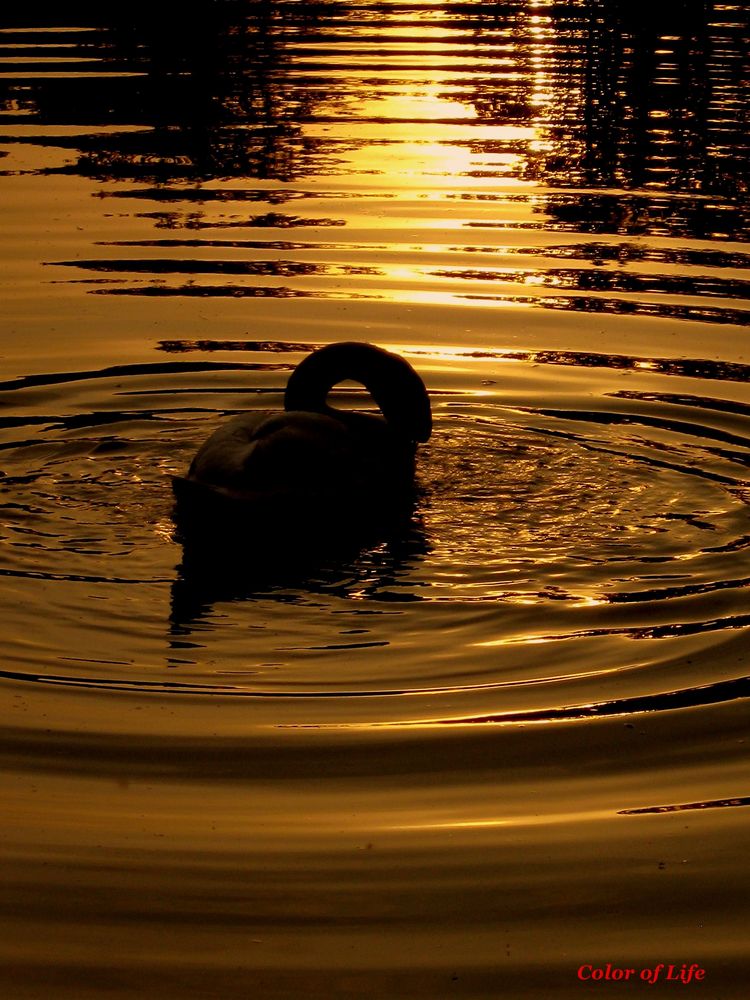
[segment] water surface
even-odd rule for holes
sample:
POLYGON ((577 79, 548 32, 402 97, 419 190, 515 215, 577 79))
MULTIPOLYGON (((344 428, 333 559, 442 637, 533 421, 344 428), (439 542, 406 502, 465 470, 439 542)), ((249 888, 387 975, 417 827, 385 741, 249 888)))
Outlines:
MULTIPOLYGON (((0 385, 0 598, 4 626, 2 672, 4 993, 16 997, 184 996, 339 997, 577 997, 587 986, 575 974, 583 963, 644 967, 699 962, 709 997, 744 996, 748 879, 745 853, 750 549, 749 237, 747 100, 750 28, 741 4, 670 4, 644 15, 634 4, 514 2, 502 3, 223 3, 181 24, 138 3, 121 16, 76 5, 53 18, 5 12, 0 29, 0 196, 3 205, 2 378, 0 385), (355 338, 401 352, 430 389, 436 431, 419 453, 418 502, 410 522, 360 550, 300 569, 220 552, 213 566, 197 564, 175 530, 171 481, 227 414, 280 405, 289 371, 315 346, 355 338)), ((371 406, 361 387, 337 389, 336 406, 371 406)))

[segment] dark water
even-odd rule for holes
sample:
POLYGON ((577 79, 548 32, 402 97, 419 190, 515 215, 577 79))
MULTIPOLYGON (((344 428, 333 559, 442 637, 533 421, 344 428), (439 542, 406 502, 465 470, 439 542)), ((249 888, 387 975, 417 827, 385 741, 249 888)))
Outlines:
MULTIPOLYGON (((701 965, 704 982, 657 982, 651 991, 746 996, 750 516, 748 97, 750 18, 741 4, 514 3, 214 3, 187 17, 139 3, 115 13, 74 3, 48 17, 21 9, 0 14, 0 191, 3 267, 0 408, 0 605, 2 617, 3 997, 94 997, 575 997, 587 992, 642 993, 646 982, 580 982, 579 966, 701 965), (289 372, 314 346, 354 338, 401 352, 421 373, 431 393, 436 432, 419 454, 418 503, 410 522, 359 551, 300 569, 227 550, 206 567, 182 549, 172 516, 171 476, 184 472, 197 446, 228 413, 279 406, 289 372)), ((344 386, 334 396, 338 405, 368 405, 362 390, 344 386)))

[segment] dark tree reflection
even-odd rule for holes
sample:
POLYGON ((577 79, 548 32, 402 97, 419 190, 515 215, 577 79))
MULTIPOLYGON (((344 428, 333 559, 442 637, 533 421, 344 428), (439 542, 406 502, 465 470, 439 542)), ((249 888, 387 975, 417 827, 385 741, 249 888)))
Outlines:
POLYGON ((518 171, 525 178, 559 188, 577 188, 577 198, 552 194, 544 199, 543 210, 569 229, 637 235, 689 235, 700 238, 741 236, 750 230, 747 202, 749 183, 748 88, 750 84, 750 15, 746 6, 682 0, 648 6, 623 0, 580 0, 562 4, 504 3, 462 8, 463 22, 478 43, 495 45, 497 58, 489 71, 460 97, 473 105, 481 120, 501 124, 532 125, 539 131, 539 142, 526 145, 518 171), (651 200, 586 195, 585 189, 645 190, 653 193, 651 200), (658 199, 659 192, 692 196, 681 203, 658 199))
MULTIPOLYGON (((50 73, 37 73, 33 30, 16 48, 17 71, 0 80, 0 102, 7 122, 27 122, 30 110, 43 125, 93 125, 89 135, 33 137, 35 141, 77 150, 76 162, 65 169, 102 179, 127 178, 163 185, 171 181, 242 177, 286 182, 335 169, 331 143, 310 133, 311 119, 337 121, 339 150, 345 147, 347 122, 357 119, 356 101, 378 97, 376 80, 408 96, 411 76, 400 77, 402 62, 377 66, 378 44, 387 52, 395 30, 399 45, 413 45, 406 68, 428 82, 434 66, 450 83, 445 98, 474 106, 480 123, 533 129, 535 140, 477 138, 472 147, 480 154, 517 152, 513 175, 557 190, 538 199, 539 210, 565 229, 588 233, 736 239, 750 234, 748 108, 750 72, 750 13, 746 5, 702 0, 668 0, 650 5, 626 0, 518 0, 395 6, 382 15, 374 3, 219 0, 201 5, 200 16, 146 3, 82 13, 66 7, 66 21, 96 29, 66 34, 70 44, 44 42, 50 73), (468 61, 464 70, 449 59, 444 68, 420 44, 420 30, 447 30, 468 61), (351 86, 347 109, 331 64, 341 55, 351 86), (362 64, 350 51, 362 44, 362 64), (635 193, 614 198, 608 191, 635 193)), ((39 14, 14 11, 2 14, 3 23, 43 28, 56 22, 39 14)))
MULTIPOLYGON (((53 143, 81 151, 73 170, 103 179, 122 177, 162 183, 178 178, 199 180, 239 176, 288 181, 315 168, 316 142, 301 135, 300 124, 310 117, 316 102, 336 99, 319 81, 313 89, 290 77, 290 45, 301 42, 336 10, 338 16, 345 12, 340 3, 305 3, 292 5, 265 0, 226 0, 201 5, 200 16, 169 7, 169 14, 154 4, 129 4, 124 13, 116 8, 92 15, 89 10, 80 22, 97 30, 71 36, 80 65, 64 66, 83 75, 30 75, 28 80, 0 80, 0 106, 11 112, 21 102, 46 124, 80 124, 146 126, 139 130, 66 139, 56 136, 53 143), (101 71, 95 82, 85 71, 101 71)), ((44 18, 3 18, 3 22, 45 27, 44 18)))
POLYGON ((730 196, 747 191, 747 121, 743 90, 747 85, 750 56, 745 13, 717 3, 686 2, 655 5, 651 12, 639 5, 597 2, 587 4, 582 25, 585 42, 585 73, 582 91, 583 151, 580 180, 589 185, 635 187, 651 185, 684 192, 707 192, 730 196))

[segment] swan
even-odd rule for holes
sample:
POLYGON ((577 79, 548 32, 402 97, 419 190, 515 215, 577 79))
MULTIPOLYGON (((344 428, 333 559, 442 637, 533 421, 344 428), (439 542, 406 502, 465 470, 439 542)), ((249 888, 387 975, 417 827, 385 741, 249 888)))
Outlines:
POLYGON ((178 504, 214 500, 237 509, 261 512, 270 520, 325 514, 332 520, 373 509, 408 492, 413 483, 417 443, 428 441, 432 428, 431 407, 423 381, 407 361, 397 355, 365 342, 345 342, 327 345, 309 354, 288 377, 283 410, 251 411, 235 416, 222 425, 200 446, 185 476, 173 479, 178 504), (328 391, 345 379, 362 383, 380 408, 381 413, 339 410, 327 404, 328 391))

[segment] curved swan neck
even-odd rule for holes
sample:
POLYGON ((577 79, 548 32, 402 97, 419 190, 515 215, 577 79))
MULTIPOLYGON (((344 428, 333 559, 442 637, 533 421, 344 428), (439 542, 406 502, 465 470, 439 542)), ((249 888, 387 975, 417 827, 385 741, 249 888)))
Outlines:
POLYGON ((317 350, 304 359, 290 376, 285 395, 285 407, 287 411, 300 410, 337 415, 338 411, 328 406, 326 399, 331 388, 342 381, 352 380, 363 384, 380 408, 389 426, 399 434, 412 441, 426 441, 430 436, 432 424, 429 400, 423 381, 405 360, 384 350, 365 343, 350 342, 330 345, 317 350))

